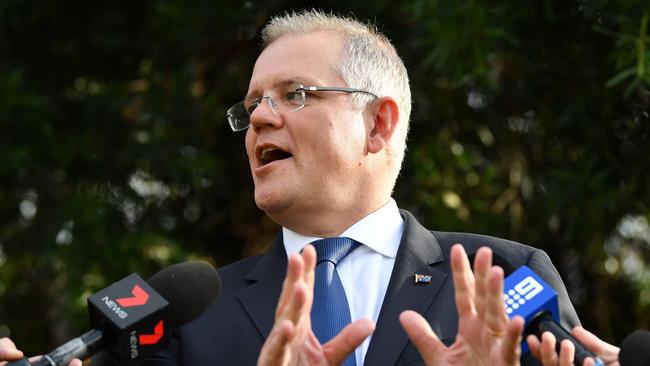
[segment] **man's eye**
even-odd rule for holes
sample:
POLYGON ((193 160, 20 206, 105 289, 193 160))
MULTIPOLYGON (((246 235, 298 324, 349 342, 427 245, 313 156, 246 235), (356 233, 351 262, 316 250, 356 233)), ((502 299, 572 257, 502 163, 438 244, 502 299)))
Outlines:
POLYGON ((294 91, 290 92, 287 92, 285 95, 286 100, 290 103, 295 104, 301 104, 303 100, 303 92, 301 91, 294 91))

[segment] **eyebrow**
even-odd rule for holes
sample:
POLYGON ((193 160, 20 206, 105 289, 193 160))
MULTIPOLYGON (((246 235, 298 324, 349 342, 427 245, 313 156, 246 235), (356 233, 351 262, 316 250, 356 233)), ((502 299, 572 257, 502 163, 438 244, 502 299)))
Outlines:
MULTIPOLYGON (((307 86, 311 85, 315 83, 314 81, 309 81, 308 79, 298 78, 290 78, 288 79, 283 79, 278 82, 274 83, 272 88, 274 89, 280 86, 284 86, 292 84, 299 84, 307 86)), ((245 99, 258 98, 253 96, 259 92, 255 88, 254 90, 248 93, 245 97, 245 99)))

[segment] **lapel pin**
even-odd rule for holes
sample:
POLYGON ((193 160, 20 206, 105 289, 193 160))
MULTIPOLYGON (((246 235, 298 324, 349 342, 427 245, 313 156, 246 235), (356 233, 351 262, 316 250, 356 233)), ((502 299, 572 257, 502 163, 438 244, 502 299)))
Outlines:
POLYGON ((432 276, 428 275, 415 274, 415 283, 418 284, 428 284, 431 282, 432 276))

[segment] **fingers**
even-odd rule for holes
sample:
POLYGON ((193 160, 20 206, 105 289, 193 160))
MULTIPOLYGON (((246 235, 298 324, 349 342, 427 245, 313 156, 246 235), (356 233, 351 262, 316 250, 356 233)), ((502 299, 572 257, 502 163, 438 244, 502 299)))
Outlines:
POLYGON ((444 344, 437 337, 426 320, 419 314, 411 310, 408 310, 401 313, 399 319, 408 336, 419 352, 422 357, 428 365, 437 364, 436 358, 444 353, 441 351, 445 348, 444 344))
POLYGON ((285 313, 286 306, 293 300, 296 283, 298 284, 302 276, 304 266, 304 262, 301 256, 297 254, 293 254, 288 257, 287 272, 283 284, 281 293, 276 310, 276 321, 285 313))
POLYGON ((330 361, 325 358, 324 348, 313 332, 309 332, 308 336, 303 344, 303 346, 296 360, 291 362, 292 365, 326 366, 331 365, 330 361))
POLYGON ((581 366, 595 366, 595 362, 590 356, 583 361, 583 365, 581 366))
POLYGON ((462 317, 474 315, 476 311, 474 303, 475 293, 474 275, 471 270, 467 256, 463 248, 460 244, 455 244, 451 250, 451 262, 456 304, 459 316, 462 317))
POLYGON ((82 361, 78 359, 74 359, 67 365, 70 366, 82 366, 82 361))
POLYGON ((502 358, 506 366, 507 365, 518 365, 520 361, 521 347, 521 343, 525 320, 521 316, 516 316, 508 323, 505 337, 502 344, 502 358))
POLYGON ((276 321, 287 319, 291 320, 295 325, 299 322, 302 316, 309 316, 313 300, 314 271, 316 259, 316 254, 313 246, 307 245, 303 250, 301 254, 293 254, 289 257, 287 271, 282 290, 276 311, 276 321))
POLYGON ((290 294, 286 304, 282 313, 278 320, 288 319, 295 325, 300 321, 300 317, 304 314, 304 309, 307 299, 307 292, 306 285, 301 278, 290 284, 289 292, 290 294))
POLYGON ((323 352, 330 365, 339 365, 374 331, 375 327, 374 322, 369 319, 359 319, 344 327, 342 331, 323 346, 323 352))
POLYGON ((596 336, 592 333, 588 331, 580 326, 577 326, 572 329, 572 334, 590 350, 593 352, 598 354, 603 352, 604 349, 607 344, 601 340, 596 336))
POLYGON ((9 338, 5 337, 0 339, 0 361, 6 361, 19 359, 24 357, 23 352, 17 349, 13 341, 9 338))
POLYGON ((527 340, 530 350, 534 357, 538 359, 545 366, 572 366, 574 361, 575 348, 572 342, 566 339, 561 342, 560 349, 560 355, 558 356, 555 350, 556 338, 549 332, 545 332, 542 336, 541 344, 537 337, 533 335, 528 336, 527 340))
POLYGON ((608 363, 618 360, 618 356, 620 351, 619 347, 613 345, 605 342, 592 333, 581 327, 579 326, 573 328, 572 333, 585 347, 593 352, 604 361, 608 363))
POLYGON ((308 245, 303 248, 302 255, 304 262, 304 270, 303 275, 306 285, 307 293, 308 295, 307 300, 308 312, 310 312, 313 301, 313 292, 315 277, 315 272, 316 260, 317 258, 315 249, 312 245, 308 245))
POLYGON ((559 366, 569 366, 573 365, 574 361, 575 351, 575 346, 570 340, 566 339, 561 342, 560 347, 559 366))
POLYGON ((536 336, 532 335, 528 336, 527 340, 530 350, 534 357, 538 359, 544 366, 554 366, 558 365, 559 360, 555 348, 556 340, 554 335, 549 332, 543 332, 541 342, 536 336))
POLYGON ((313 246, 306 246, 302 254, 293 254, 288 258, 287 271, 276 310, 276 316, 275 323, 261 350, 258 360, 258 365, 281 365, 289 353, 289 344, 295 339, 308 336, 310 332, 310 313, 313 294, 313 281, 316 256, 313 246))
POLYGON ((488 281, 488 273, 492 264, 492 250, 486 247, 482 247, 477 252, 475 257, 473 269, 474 271, 476 292, 475 305, 479 319, 483 319, 484 311, 485 313, 488 281))
POLYGON ((508 320, 505 310, 505 305, 503 295, 503 278, 504 276, 503 269, 499 267, 493 267, 489 269, 487 283, 487 290, 484 301, 486 306, 484 318, 487 329, 496 334, 505 334, 508 320))
POLYGON ((294 325, 288 319, 280 322, 276 322, 263 346, 258 359, 258 366, 276 365, 282 365, 286 356, 287 347, 295 331, 294 325))
POLYGON ((544 332, 542 335, 542 340, 540 352, 542 361, 544 365, 557 365, 558 359, 557 354, 555 350, 556 338, 552 333, 548 332, 544 332))
POLYGON ((529 349, 531 353, 537 360, 541 360, 541 356, 540 351, 541 344, 538 338, 534 335, 528 335, 526 339, 529 349))

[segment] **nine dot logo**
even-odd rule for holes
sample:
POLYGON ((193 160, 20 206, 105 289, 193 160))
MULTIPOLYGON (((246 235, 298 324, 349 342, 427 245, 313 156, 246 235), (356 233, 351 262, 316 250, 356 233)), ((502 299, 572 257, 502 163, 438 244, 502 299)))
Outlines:
POLYGON ((539 282, 529 275, 504 294, 504 298, 506 303, 506 313, 510 314, 542 291, 544 287, 539 282))

